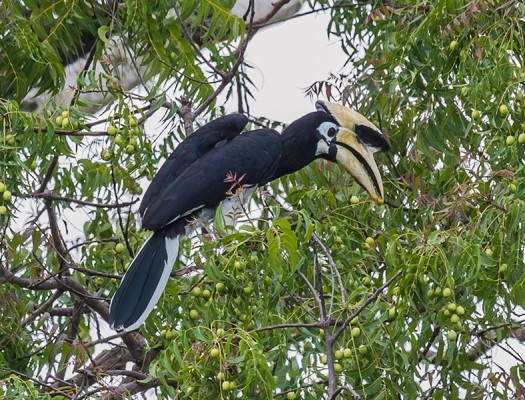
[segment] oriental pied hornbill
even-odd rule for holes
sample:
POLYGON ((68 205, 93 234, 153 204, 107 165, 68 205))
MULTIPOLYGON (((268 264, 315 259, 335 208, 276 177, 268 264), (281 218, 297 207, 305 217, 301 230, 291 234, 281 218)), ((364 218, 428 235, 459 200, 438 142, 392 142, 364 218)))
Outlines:
POLYGON ((383 188, 381 177, 373 157, 373 153, 388 150, 389 146, 381 131, 360 114, 338 104, 319 101, 315 104, 317 111, 308 114, 293 122, 280 134, 271 129, 260 129, 241 133, 248 121, 245 116, 238 114, 229 115, 210 122, 185 139, 174 151, 158 171, 143 198, 139 211, 142 217, 142 228, 154 231, 141 248, 124 276, 120 285, 111 302, 109 323, 113 329, 130 331, 140 327, 159 299, 166 285, 178 253, 180 237, 188 233, 196 219, 211 219, 222 200, 232 201, 228 196, 233 185, 226 178, 230 174, 241 178, 239 183, 244 186, 258 187, 284 175, 300 170, 319 157, 339 164, 352 175, 374 200, 382 202, 383 188))

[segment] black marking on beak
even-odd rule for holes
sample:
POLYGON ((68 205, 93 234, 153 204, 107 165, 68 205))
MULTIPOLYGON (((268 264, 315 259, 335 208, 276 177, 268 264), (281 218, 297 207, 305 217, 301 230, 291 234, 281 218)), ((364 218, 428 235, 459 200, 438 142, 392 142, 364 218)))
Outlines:
POLYGON ((377 152, 385 152, 389 150, 390 146, 383 135, 377 130, 365 125, 356 124, 354 130, 357 137, 360 142, 369 147, 376 149, 377 152))
MULTIPOLYGON (((379 196, 382 196, 382 194, 379 183, 373 171, 370 166, 359 152, 347 144, 345 143, 336 141, 335 144, 340 146, 351 152, 354 156, 361 164, 365 169, 371 178, 379 196)), ((363 186, 359 181, 358 183, 363 186)))

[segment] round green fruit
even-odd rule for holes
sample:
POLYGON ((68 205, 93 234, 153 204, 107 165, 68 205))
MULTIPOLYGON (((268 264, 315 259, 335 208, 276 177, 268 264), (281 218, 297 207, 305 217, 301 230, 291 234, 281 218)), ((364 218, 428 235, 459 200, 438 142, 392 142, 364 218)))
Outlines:
POLYGON ((375 240, 371 237, 367 237, 365 240, 365 244, 366 242, 369 246, 373 246, 375 244, 375 240))
POLYGON ((321 360, 321 363, 326 365, 328 362, 328 360, 327 355, 323 354, 321 357, 320 362, 321 360))
POLYGON ((138 122, 136 118, 132 116, 130 118, 129 116, 128 122, 130 127, 136 127, 138 124, 138 122))
POLYGON ((63 118, 60 114, 60 116, 57 116, 55 120, 56 124, 61 127, 62 125, 62 124, 64 117, 63 118))
POLYGON ((358 348, 358 352, 363 355, 367 353, 368 351, 367 347, 365 346, 367 345, 361 344, 358 348))
POLYGON ((515 142, 515 140, 514 136, 510 135, 506 137, 506 144, 509 146, 514 144, 515 142))
POLYGON ((69 117, 70 113, 69 114, 69 110, 63 110, 61 114, 63 118, 65 118, 69 117))
POLYGON ((509 190, 511 193, 515 193, 517 189, 516 185, 512 183, 510 183, 509 186, 509 190))
POLYGON ((449 48, 452 52, 453 51, 457 48, 458 45, 458 41, 454 40, 449 44, 449 48))
POLYGON ((344 355, 343 351, 339 350, 336 350, 334 354, 335 358, 339 360, 340 359, 342 359, 344 355))
POLYGON ((125 152, 128 154, 130 154, 134 153, 135 149, 135 148, 132 144, 128 144, 125 148, 125 152))
POLYGON ((6 189, 3 193, 3 197, 4 201, 10 201, 12 199, 12 195, 11 191, 7 190, 6 189))
POLYGON ((191 311, 190 309, 189 315, 190 319, 195 320, 199 318, 199 314, 197 310, 193 309, 191 311))
POLYGON ((506 263, 504 263, 500 265, 498 271, 498 272, 502 273, 506 271, 508 267, 506 263))
POLYGON ((223 381, 221 385, 222 389, 222 390, 227 391, 231 390, 230 389, 230 382, 226 380, 224 381, 223 381))
POLYGON ((350 203, 354 205, 359 203, 359 198, 356 196, 351 196, 350 203))
POLYGON ((395 318, 397 314, 397 310, 396 307, 392 307, 388 310, 388 314, 390 318, 395 318))
POLYGON ((287 397, 288 400, 294 400, 298 397, 297 396, 295 392, 288 392, 286 397, 287 397))
POLYGON ((70 119, 68 117, 64 117, 66 118, 63 118, 62 123, 61 125, 63 129, 70 127, 70 119))
POLYGON ((477 110, 473 110, 471 114, 471 118, 475 120, 479 119, 480 117, 480 112, 477 110))
POLYGON ((444 288, 442 292, 443 297, 451 297, 453 293, 451 289, 449 288, 444 288))
POLYGON ((343 350, 343 354, 344 358, 351 358, 352 356, 352 350, 350 348, 346 348, 343 350))
POLYGON ((343 372, 343 368, 340 363, 335 363, 334 366, 334 371, 337 373, 341 373, 343 372))
POLYGON ((239 261, 235 261, 234 264, 234 268, 238 270, 242 269, 243 267, 242 263, 239 261))
POLYGON ((223 380, 225 379, 225 375, 222 371, 217 374, 217 379, 219 380, 223 380))
POLYGON ((486 256, 491 257, 493 256, 493 252, 491 248, 486 248, 484 252, 486 256))
POLYGON ((219 282, 215 285, 215 290, 216 288, 217 292, 221 293, 225 291, 225 287, 224 283, 220 282, 219 282))
POLYGON ((518 143, 521 144, 525 144, 525 133, 520 133, 518 137, 518 143))
POLYGON ((3 205, 1 205, 0 208, 0 215, 6 215, 8 210, 7 211, 7 207, 3 205))
POLYGON ((210 356, 214 358, 219 358, 220 354, 220 350, 217 348, 212 348, 210 351, 210 356))
POLYGON ((192 290, 192 295, 196 297, 200 297, 202 293, 201 289, 198 287, 194 287, 192 290))
POLYGON ((202 294, 203 298, 207 299, 211 298, 212 293, 211 292, 209 289, 204 289, 202 292, 202 294))
POLYGON ((118 243, 115 245, 115 249, 116 253, 120 253, 119 254, 124 252, 125 251, 125 247, 124 244, 120 243, 118 243))
POLYGON ((311 351, 313 350, 313 346, 311 342, 305 342, 303 347, 304 351, 311 351))
POLYGON ((351 333, 352 337, 356 338, 360 336, 361 332, 361 329, 358 327, 354 327, 353 329, 352 327, 351 333))
POLYGON ((457 338, 457 333, 454 331, 449 331, 447 335, 447 339, 450 341, 455 341, 457 338))
POLYGON ((509 114, 509 110, 507 105, 503 104, 502 103, 499 107, 499 113, 504 117, 505 117, 509 114))
POLYGON ((225 331, 223 328, 218 328, 216 331, 216 336, 220 338, 224 336, 226 332, 225 331))
POLYGON ((463 306, 457 306, 456 310, 456 314, 459 316, 461 316, 465 314, 465 310, 463 306))
POLYGON ((0 182, 0 193, 6 192, 4 191, 7 189, 5 184, 2 182, 0 182))
POLYGON ((101 152, 101 156, 102 160, 107 161, 109 161, 111 158, 111 152, 109 150, 105 149, 101 152))
POLYGON ((107 129, 107 131, 108 135, 113 136, 117 134, 118 130, 114 125, 109 125, 107 129))
POLYGON ((122 136, 120 135, 116 135, 114 139, 114 143, 119 146, 122 146, 124 144, 124 140, 122 136))
POLYGON ((246 285, 243 289, 244 294, 249 295, 253 292, 253 287, 249 285, 247 287, 246 285))
POLYGON ((452 312, 456 311, 457 309, 457 305, 454 303, 450 303, 447 305, 447 309, 452 312))
POLYGON ((460 319, 458 315, 456 314, 452 314, 452 316, 450 318, 450 322, 454 324, 460 321, 458 320, 460 319))

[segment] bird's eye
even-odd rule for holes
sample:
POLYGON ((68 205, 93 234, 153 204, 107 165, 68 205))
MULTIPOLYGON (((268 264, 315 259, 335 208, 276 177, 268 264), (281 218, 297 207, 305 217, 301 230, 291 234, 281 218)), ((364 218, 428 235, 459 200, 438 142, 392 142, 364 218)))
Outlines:
POLYGON ((331 127, 331 129, 330 127, 327 133, 328 137, 332 138, 333 137, 336 135, 337 131, 335 127, 331 127))

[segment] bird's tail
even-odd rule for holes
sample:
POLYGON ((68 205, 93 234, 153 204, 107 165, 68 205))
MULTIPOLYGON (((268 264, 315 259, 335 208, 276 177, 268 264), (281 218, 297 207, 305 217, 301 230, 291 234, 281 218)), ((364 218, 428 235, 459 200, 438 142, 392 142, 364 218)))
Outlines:
POLYGON ((111 301, 109 315, 109 322, 112 329, 130 331, 138 328, 145 320, 158 301, 167 284, 171 271, 178 254, 180 234, 172 238, 168 237, 164 231, 156 231, 145 242, 134 259, 123 277, 120 285, 111 301))

